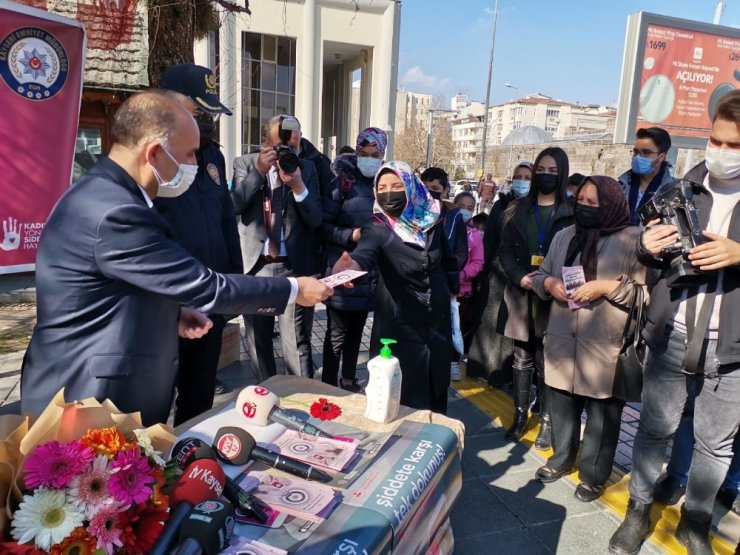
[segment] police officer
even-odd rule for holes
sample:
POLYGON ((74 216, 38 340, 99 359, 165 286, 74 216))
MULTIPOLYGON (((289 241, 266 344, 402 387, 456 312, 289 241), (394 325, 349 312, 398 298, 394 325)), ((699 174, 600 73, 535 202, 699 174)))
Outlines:
MULTIPOLYGON (((198 164, 195 180, 187 193, 175 198, 157 198, 154 205, 173 227, 181 245, 192 255, 214 271, 226 273, 243 273, 243 268, 235 213, 227 185, 224 157, 213 137, 215 117, 232 114, 219 100, 217 80, 209 68, 191 64, 179 64, 165 70, 160 79, 160 88, 177 92, 187 96, 186 104, 196 121, 200 131, 200 147, 196 154, 198 164)), ((209 314, 214 327, 201 339, 179 339, 179 370, 177 384, 178 391, 174 424, 177 425, 211 408, 213 404, 214 393, 225 393, 229 390, 216 380, 217 366, 220 355, 223 329, 227 320, 223 315, 209 314)))

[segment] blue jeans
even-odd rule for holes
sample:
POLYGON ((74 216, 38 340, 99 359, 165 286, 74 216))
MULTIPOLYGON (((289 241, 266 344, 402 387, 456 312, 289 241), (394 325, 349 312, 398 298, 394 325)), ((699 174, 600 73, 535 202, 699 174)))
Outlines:
MULTIPOLYGON (((696 387, 689 391, 688 407, 683 416, 674 436, 670 460, 666 470, 668 475, 674 478, 683 486, 687 485, 694 447, 693 418, 693 407, 696 395, 696 387)), ((720 488, 730 490, 740 490, 740 434, 736 434, 733 446, 733 458, 726 477, 720 488)))
POLYGON ((740 423, 740 370, 728 371, 722 367, 718 374, 715 357, 717 341, 705 340, 701 362, 707 375, 691 375, 682 372, 686 341, 685 335, 672 331, 665 345, 651 347, 645 366, 640 422, 634 444, 632 474, 629 488, 632 499, 643 504, 652 503, 654 486, 660 474, 668 442, 677 430, 692 388, 696 388, 694 415, 694 433, 695 441, 692 471, 689 475, 686 496, 686 509, 711 514, 716 496, 726 476, 733 457, 733 442, 740 423))

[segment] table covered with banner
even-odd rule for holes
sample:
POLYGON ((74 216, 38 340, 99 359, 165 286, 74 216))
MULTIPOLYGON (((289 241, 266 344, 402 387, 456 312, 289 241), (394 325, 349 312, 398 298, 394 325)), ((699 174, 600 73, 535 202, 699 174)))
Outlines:
MULTIPOLYGON (((452 553, 454 544, 449 515, 462 485, 461 464, 464 430, 460 422, 429 411, 418 411, 403 407, 396 420, 387 424, 380 424, 364 418, 365 398, 313 380, 284 376, 275 376, 260 385, 279 396, 281 408, 306 414, 320 398, 341 408, 341 415, 332 421, 308 420, 328 433, 352 442, 356 449, 352 463, 340 472, 331 472, 332 480, 325 486, 295 478, 281 480, 283 498, 291 498, 304 509, 320 496, 319 488, 331 487, 334 499, 328 509, 318 515, 293 510, 273 516, 264 525, 237 514, 231 545, 223 553, 235 555, 242 553, 305 553, 321 555, 332 553, 452 553)), ((261 428, 247 423, 240 417, 235 398, 174 430, 180 439, 195 437, 210 445, 220 429, 226 426, 240 426, 252 433, 258 444, 269 447, 277 443, 285 428, 275 423, 261 428)), ((261 473, 252 466, 223 466, 226 473, 237 482, 246 485, 250 475, 261 473)), ((281 477, 281 471, 273 471, 275 477, 281 477)))

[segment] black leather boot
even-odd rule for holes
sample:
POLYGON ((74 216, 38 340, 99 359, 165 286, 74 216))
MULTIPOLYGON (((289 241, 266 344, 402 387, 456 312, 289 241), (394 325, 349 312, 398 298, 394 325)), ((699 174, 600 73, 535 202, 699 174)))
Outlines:
POLYGON ((550 392, 548 387, 544 384, 544 380, 541 380, 538 387, 538 396, 540 399, 540 427, 538 435, 535 442, 535 448, 539 450, 546 450, 551 447, 552 437, 552 426, 550 408, 550 392))
POLYGON ((712 515, 699 511, 690 511, 685 509, 685 504, 681 508, 681 517, 676 532, 676 538, 682 545, 686 547, 689 555, 712 555, 713 553, 709 540, 709 533, 711 526, 712 515))
POLYGON ((652 504, 643 504, 630 499, 624 520, 617 530, 612 536, 609 543, 609 553, 616 555, 634 555, 638 553, 643 542, 648 535, 650 530, 650 512, 652 504))
POLYGON ((520 440, 526 430, 529 416, 530 393, 533 373, 533 369, 515 369, 513 373, 513 394, 515 409, 514 420, 510 428, 507 430, 505 435, 506 439, 516 442, 520 440))

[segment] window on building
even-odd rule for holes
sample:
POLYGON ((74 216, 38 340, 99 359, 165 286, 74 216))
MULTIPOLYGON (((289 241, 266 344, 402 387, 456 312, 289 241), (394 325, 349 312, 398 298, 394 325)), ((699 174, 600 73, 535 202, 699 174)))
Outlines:
POLYGON ((549 125, 545 127, 545 130, 548 132, 553 133, 557 132, 558 127, 556 126, 551 126, 549 125))
POLYGON ((517 121, 513 123, 513 129, 517 129, 521 128, 522 121, 517 121))
POLYGON ((262 130, 271 117, 278 114, 294 113, 295 97, 296 40, 288 37, 242 32, 242 39, 242 140, 244 152, 257 152, 262 146, 262 130))
POLYGON ((559 109, 549 108, 548 108, 546 112, 546 117, 551 118, 558 118, 559 116, 559 109))

